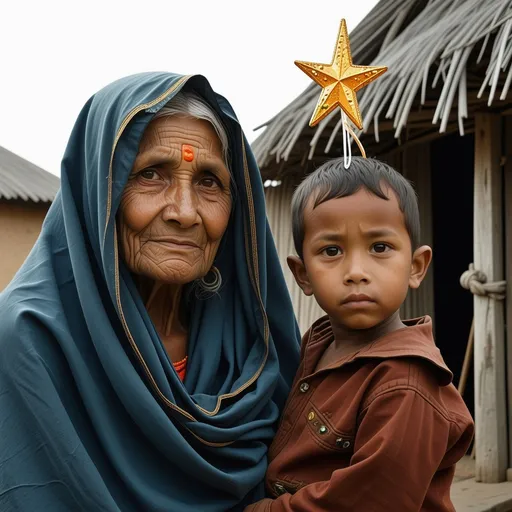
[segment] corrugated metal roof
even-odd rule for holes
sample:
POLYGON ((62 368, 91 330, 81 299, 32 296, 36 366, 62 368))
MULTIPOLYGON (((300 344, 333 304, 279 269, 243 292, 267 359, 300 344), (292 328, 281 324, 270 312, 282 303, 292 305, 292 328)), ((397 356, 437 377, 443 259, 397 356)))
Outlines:
POLYGON ((53 175, 19 156, 0 146, 0 198, 9 200, 20 199, 27 201, 42 202, 52 202, 60 186, 60 181, 58 177, 53 175))

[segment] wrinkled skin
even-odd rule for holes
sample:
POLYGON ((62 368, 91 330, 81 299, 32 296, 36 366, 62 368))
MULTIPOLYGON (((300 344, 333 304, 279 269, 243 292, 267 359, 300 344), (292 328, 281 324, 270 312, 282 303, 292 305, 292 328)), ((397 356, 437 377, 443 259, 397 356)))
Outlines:
POLYGON ((118 229, 121 252, 125 262, 132 272, 138 276, 138 284, 150 315, 172 360, 178 360, 186 356, 186 328, 179 313, 179 303, 182 286, 206 275, 213 264, 220 242, 228 224, 231 209, 230 174, 224 162, 221 143, 212 125, 206 121, 182 116, 161 117, 151 122, 143 135, 132 171, 122 197, 118 218, 118 229))

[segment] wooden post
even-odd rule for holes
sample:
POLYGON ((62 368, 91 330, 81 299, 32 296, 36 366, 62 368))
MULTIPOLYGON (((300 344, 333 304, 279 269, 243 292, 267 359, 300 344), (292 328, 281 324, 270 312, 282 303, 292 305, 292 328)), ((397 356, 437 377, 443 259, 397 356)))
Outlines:
MULTIPOLYGON (((487 483, 505 481, 508 460, 507 412, 506 403, 504 302, 474 295, 475 338, 474 342, 475 374, 476 480, 487 483)), ((483 271, 487 277, 488 282, 503 280, 502 175, 500 164, 501 154, 501 120, 499 115, 488 113, 478 113, 475 118, 474 218, 474 259, 475 269, 483 271)))
POLYGON ((509 456, 508 467, 512 467, 512 404, 510 403, 512 399, 512 117, 508 116, 504 118, 505 127, 504 153, 505 157, 504 180, 505 214, 505 237, 506 243, 505 247, 506 275, 507 284, 506 291, 506 344, 507 350, 507 382, 508 398, 507 403, 508 407, 509 433, 508 431, 509 456))

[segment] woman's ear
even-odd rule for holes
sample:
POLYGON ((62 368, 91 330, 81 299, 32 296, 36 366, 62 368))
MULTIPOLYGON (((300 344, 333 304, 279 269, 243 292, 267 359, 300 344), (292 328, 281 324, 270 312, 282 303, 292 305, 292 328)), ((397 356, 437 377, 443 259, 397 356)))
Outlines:
POLYGON ((411 273, 409 279, 409 284, 410 288, 416 289, 419 287, 425 276, 432 259, 432 249, 428 246, 424 245, 415 250, 413 254, 411 266, 411 273))
POLYGON ((306 296, 311 296, 313 293, 312 289, 306 269, 302 259, 296 256, 288 256, 287 261, 288 265, 298 285, 302 290, 306 296))

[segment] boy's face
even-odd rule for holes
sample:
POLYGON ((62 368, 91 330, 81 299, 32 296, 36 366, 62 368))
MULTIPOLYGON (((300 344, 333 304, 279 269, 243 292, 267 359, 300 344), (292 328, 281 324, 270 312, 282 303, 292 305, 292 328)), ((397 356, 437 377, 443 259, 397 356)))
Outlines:
POLYGON ((380 324, 396 312, 404 301, 409 287, 418 287, 427 269, 431 256, 430 248, 425 246, 412 253, 411 241, 405 225, 405 220, 394 192, 384 185, 383 189, 390 200, 379 198, 366 189, 361 189, 353 195, 326 201, 313 209, 310 204, 304 212, 304 226, 303 263, 299 258, 289 257, 289 264, 299 285, 307 295, 313 294, 321 307, 339 327, 352 330, 370 329, 380 324))

